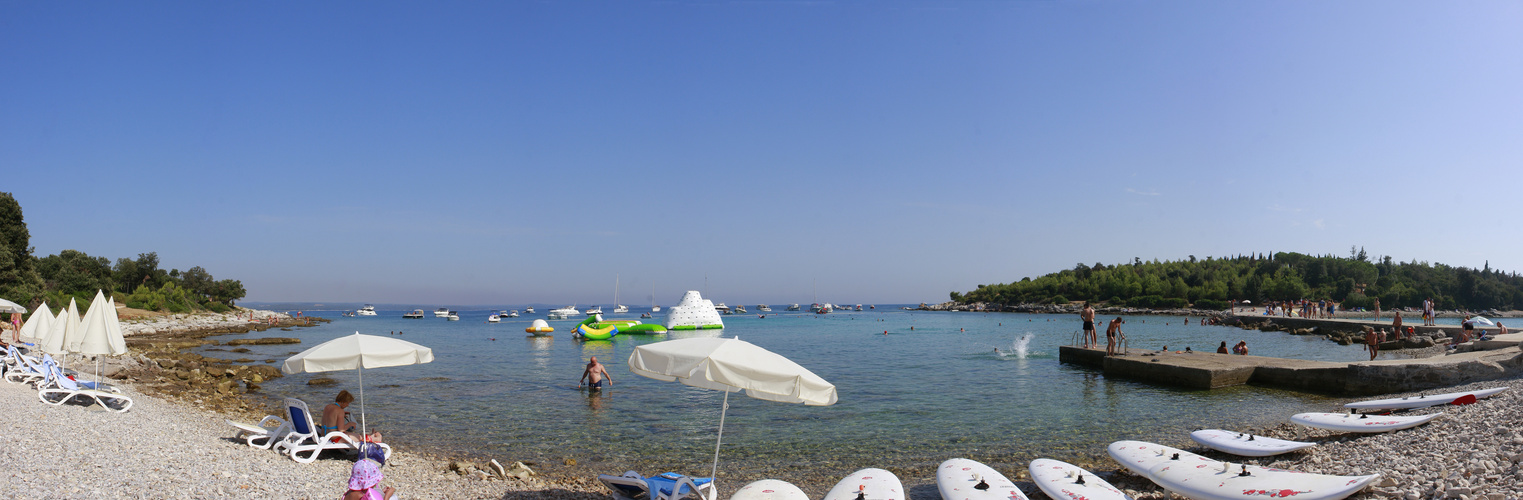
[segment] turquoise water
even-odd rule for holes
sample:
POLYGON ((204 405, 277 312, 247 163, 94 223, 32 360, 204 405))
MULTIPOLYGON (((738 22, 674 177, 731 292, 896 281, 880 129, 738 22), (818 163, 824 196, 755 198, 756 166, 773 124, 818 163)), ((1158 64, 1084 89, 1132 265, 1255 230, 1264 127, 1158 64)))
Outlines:
MULTIPOLYGON (((625 365, 634 346, 685 336, 735 336, 788 357, 838 386, 839 404, 827 407, 780 404, 731 395, 720 468, 728 474, 772 475, 824 470, 843 474, 864 466, 930 466, 954 455, 1019 466, 1038 456, 1085 462, 1104 455, 1104 445, 1119 438, 1184 437, 1188 430, 1205 427, 1237 428, 1282 422, 1298 411, 1334 411, 1341 402, 1329 397, 1253 387, 1201 391, 1152 386, 1057 362, 1058 345, 1070 343, 1080 325, 1074 316, 901 311, 896 308, 825 315, 785 313, 778 307, 763 320, 755 314, 725 316, 726 330, 649 336, 619 336, 609 341, 576 342, 567 331, 574 321, 554 321, 554 338, 525 338, 531 317, 486 324, 487 311, 461 311, 462 321, 401 319, 402 311, 382 311, 378 317, 340 317, 337 312, 306 311, 335 321, 318 327, 257 333, 249 336, 296 336, 302 345, 251 346, 252 353, 204 351, 207 356, 279 360, 318 343, 357 331, 382 336, 401 330, 401 338, 433 348, 437 361, 424 365, 367 370, 363 376, 369 426, 385 430, 388 442, 460 455, 534 461, 556 468, 570 457, 589 469, 613 472, 666 469, 705 474, 712 454, 723 394, 634 376, 625 365), (592 395, 575 388, 585 362, 596 355, 612 374, 614 386, 592 395), (1026 356, 1015 355, 1018 340, 1030 335, 1026 356)), ((1124 328, 1133 348, 1214 350, 1221 341, 1247 341, 1254 355, 1337 361, 1368 359, 1362 346, 1340 346, 1319 338, 1184 323, 1180 317, 1132 316, 1124 328)), ((358 392, 355 372, 322 373, 341 382, 336 388, 305 385, 315 375, 301 374, 268 381, 262 389, 271 397, 294 395, 320 407, 341 388, 358 392)))

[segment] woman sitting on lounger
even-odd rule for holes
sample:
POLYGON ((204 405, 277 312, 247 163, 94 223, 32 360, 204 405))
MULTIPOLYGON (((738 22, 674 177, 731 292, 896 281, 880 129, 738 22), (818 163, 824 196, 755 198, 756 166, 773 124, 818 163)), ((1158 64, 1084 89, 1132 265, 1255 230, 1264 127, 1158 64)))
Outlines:
POLYGON ((324 409, 320 425, 320 433, 325 434, 337 431, 342 431, 357 441, 381 442, 381 433, 377 430, 373 430, 363 439, 357 431, 357 425, 349 419, 346 409, 354 399, 353 395, 346 390, 342 390, 336 397, 334 403, 330 403, 324 409))

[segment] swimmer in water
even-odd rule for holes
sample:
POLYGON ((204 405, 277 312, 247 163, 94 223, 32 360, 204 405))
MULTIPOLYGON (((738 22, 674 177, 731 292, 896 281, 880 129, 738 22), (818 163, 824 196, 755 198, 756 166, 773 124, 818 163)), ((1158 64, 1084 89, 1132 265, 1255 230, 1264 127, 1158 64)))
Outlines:
POLYGON ((993 352, 997 355, 999 355, 1003 356, 1003 355, 998 347, 995 347, 993 352))

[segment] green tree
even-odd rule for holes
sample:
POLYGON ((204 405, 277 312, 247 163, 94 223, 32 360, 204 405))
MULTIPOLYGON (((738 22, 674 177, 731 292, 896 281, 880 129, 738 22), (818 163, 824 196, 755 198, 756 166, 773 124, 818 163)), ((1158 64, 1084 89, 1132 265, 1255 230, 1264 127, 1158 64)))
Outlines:
POLYGON ((35 267, 35 258, 32 254, 29 231, 25 223, 21 207, 12 194, 7 192, 0 192, 0 297, 25 305, 31 305, 39 300, 44 292, 43 280, 35 267))

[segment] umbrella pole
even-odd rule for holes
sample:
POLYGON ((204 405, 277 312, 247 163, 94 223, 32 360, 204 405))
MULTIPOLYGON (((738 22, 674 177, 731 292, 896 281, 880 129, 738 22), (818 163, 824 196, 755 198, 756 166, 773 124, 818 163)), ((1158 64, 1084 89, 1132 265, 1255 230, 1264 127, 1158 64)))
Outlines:
POLYGON ((724 397, 721 416, 716 444, 715 456, 711 472, 710 478, 717 478, 717 466, 722 438, 725 415, 728 408, 728 395, 730 391, 726 390, 724 397))
POLYGON ((365 406, 364 407, 363 383, 363 367, 361 366, 357 368, 359 373, 360 407, 362 415, 361 420, 362 434, 362 439, 369 434, 366 429, 365 406))

